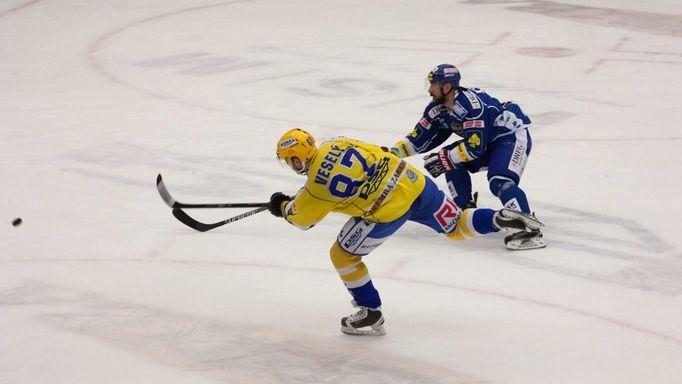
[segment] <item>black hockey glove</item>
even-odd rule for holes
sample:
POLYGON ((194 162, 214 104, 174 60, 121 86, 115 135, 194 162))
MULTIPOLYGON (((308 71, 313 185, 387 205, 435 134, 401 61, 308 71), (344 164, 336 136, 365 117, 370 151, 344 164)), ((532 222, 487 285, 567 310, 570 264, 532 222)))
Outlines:
POLYGON ((271 195, 269 204, 268 208, 271 214, 277 217, 283 217, 282 208, 283 203, 293 200, 291 197, 281 192, 276 192, 271 195))
POLYGON ((429 173, 432 177, 436 178, 445 172, 454 170, 455 166, 449 158, 448 154, 448 150, 444 148, 439 151, 435 153, 432 153, 424 157, 424 167, 429 173))

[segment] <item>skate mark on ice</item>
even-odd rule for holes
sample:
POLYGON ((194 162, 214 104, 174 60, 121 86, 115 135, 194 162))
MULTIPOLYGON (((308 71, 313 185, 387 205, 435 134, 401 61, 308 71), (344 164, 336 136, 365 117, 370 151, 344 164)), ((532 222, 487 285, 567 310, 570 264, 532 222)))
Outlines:
POLYGON ((140 356, 147 360, 206 377, 217 382, 234 383, 330 383, 371 382, 377 384, 486 384, 483 380, 445 367, 372 348, 372 343, 382 343, 379 339, 364 340, 360 349, 354 339, 338 339, 344 336, 334 334, 324 339, 276 328, 276 322, 266 325, 250 324, 247 318, 242 322, 218 320, 136 304, 119 302, 104 296, 32 280, 14 289, 0 293, 0 306, 14 305, 31 306, 41 321, 59 329, 98 340, 111 346, 140 356))
POLYGON ((564 275, 667 295, 682 295, 682 252, 635 220, 542 203, 534 204, 542 214, 541 218, 547 225, 545 236, 549 246, 544 250, 491 256, 503 261, 564 275), (575 256, 575 262, 566 257, 552 258, 552 250, 557 248, 568 251, 575 256), (587 255, 592 261, 579 260, 581 255, 587 255))
MULTIPOLYGON (((637 325, 627 321, 557 304, 496 291, 433 281, 399 277, 389 275, 373 274, 377 278, 414 284, 426 287, 435 287, 439 289, 451 289, 482 296, 506 300, 533 307, 563 312, 570 315, 587 318, 626 330, 658 339, 666 342, 670 342, 682 348, 682 339, 662 332, 637 325)), ((39 282, 28 282, 17 289, 0 292, 0 307, 14 305, 32 305, 62 303, 70 301, 77 302, 84 301, 76 291, 63 288, 57 288, 50 284, 39 282)), ((201 265, 216 267, 243 268, 261 268, 278 270, 329 274, 329 269, 306 268, 257 263, 195 260, 155 260, 131 259, 129 260, 117 260, 113 263, 145 263, 201 265)), ((41 263, 112 263, 100 259, 42 259, 36 260, 24 259, 15 262, 26 263, 36 262, 41 263)), ((86 294, 89 301, 95 301, 93 294, 86 294)))

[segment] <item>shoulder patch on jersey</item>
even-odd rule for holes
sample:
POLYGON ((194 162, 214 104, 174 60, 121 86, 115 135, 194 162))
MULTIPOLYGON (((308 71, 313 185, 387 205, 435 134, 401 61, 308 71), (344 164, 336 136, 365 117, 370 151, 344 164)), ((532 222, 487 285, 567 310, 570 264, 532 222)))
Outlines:
POLYGON ((472 91, 468 90, 467 90, 463 92, 471 104, 473 108, 478 109, 482 108, 481 107, 481 103, 479 99, 472 91))
POLYGON ((434 106, 428 110, 427 115, 428 113, 429 118, 433 119, 435 118, 441 113, 442 107, 441 105, 436 105, 434 106))
POLYGON ((456 102, 453 107, 453 111, 456 116, 460 118, 463 118, 466 114, 467 112, 465 108, 458 102, 456 102))

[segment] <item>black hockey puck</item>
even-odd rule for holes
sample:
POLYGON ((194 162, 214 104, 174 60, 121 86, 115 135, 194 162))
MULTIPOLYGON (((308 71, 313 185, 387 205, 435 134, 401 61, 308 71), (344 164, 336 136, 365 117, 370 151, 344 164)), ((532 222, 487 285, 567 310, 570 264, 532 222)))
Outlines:
POLYGON ((16 227, 22 224, 23 220, 20 218, 16 218, 12 221, 12 225, 15 227, 16 227))

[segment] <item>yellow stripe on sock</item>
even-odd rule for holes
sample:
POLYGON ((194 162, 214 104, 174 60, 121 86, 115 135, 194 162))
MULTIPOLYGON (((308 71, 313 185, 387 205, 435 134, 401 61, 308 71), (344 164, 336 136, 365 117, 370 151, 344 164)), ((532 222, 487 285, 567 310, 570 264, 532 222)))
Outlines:
POLYGON ((471 209, 466 209, 461 213, 456 229, 452 232, 446 235, 450 238, 454 240, 464 240, 475 237, 479 235, 475 230, 472 222, 473 214, 475 210, 474 208, 469 208, 471 209))

